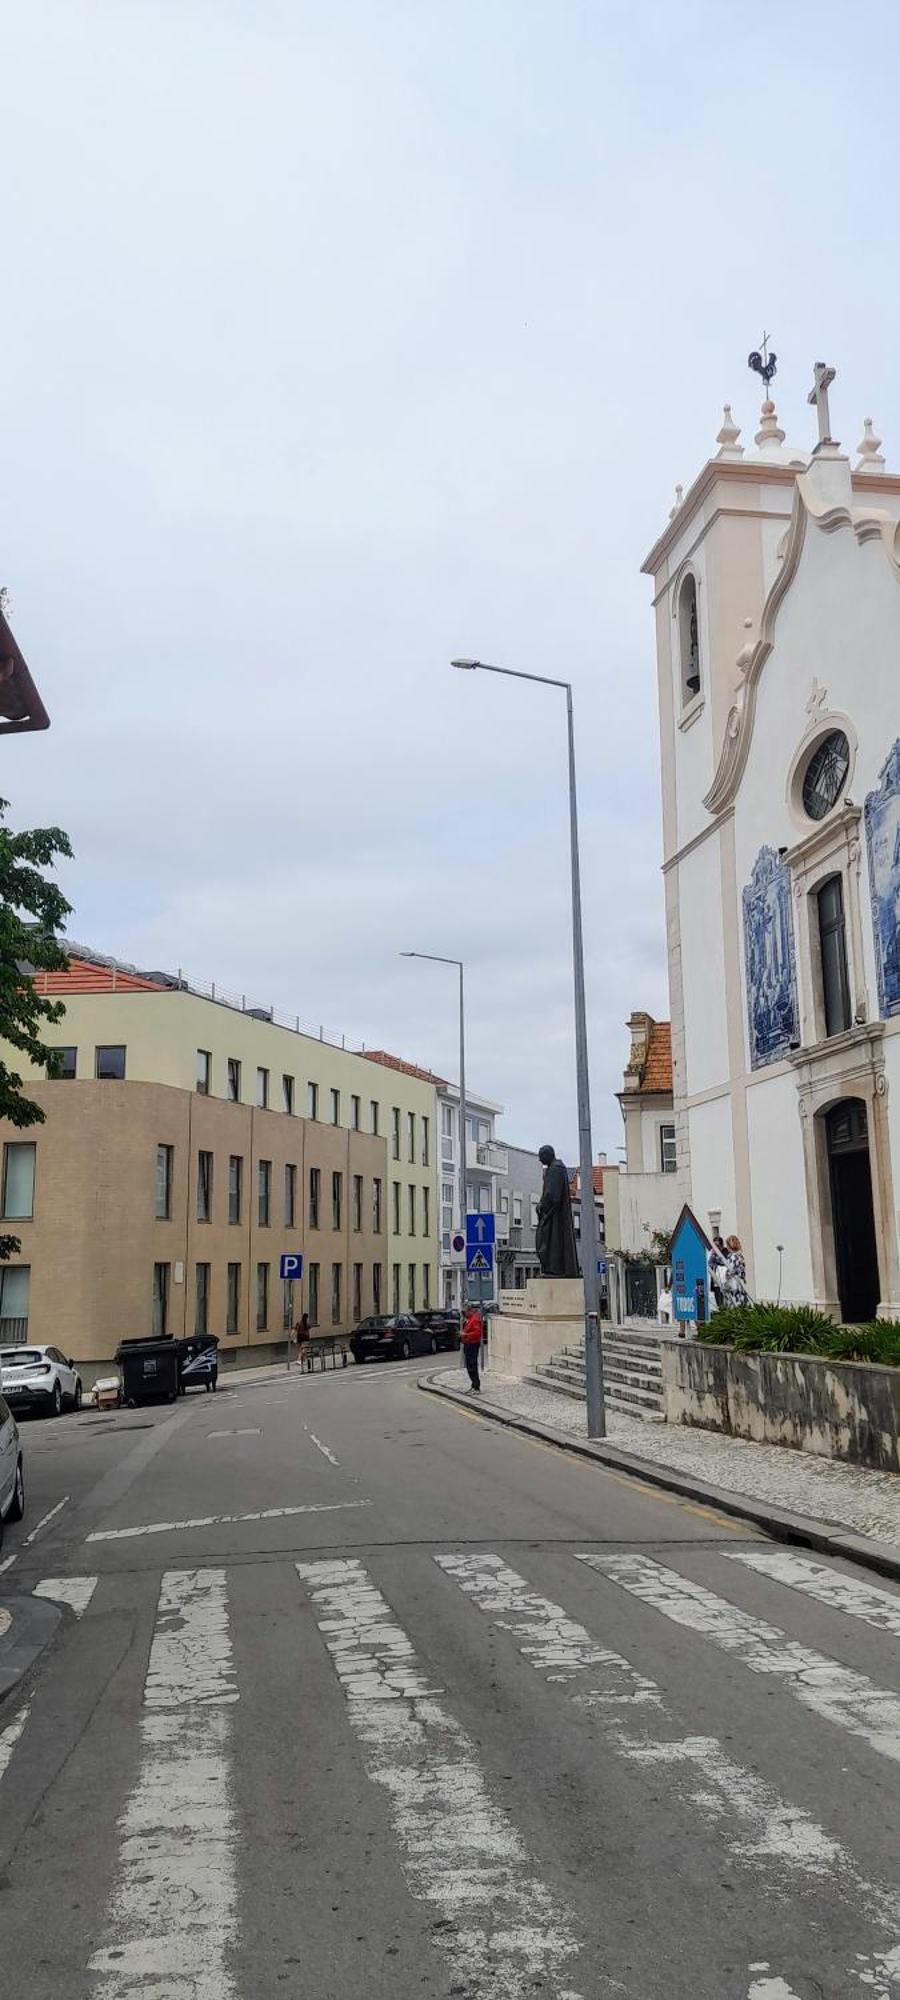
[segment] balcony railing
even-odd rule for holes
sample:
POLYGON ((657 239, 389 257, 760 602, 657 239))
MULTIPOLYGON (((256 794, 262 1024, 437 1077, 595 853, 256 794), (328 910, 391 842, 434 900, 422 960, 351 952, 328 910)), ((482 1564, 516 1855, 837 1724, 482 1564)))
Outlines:
POLYGON ((469 1138, 466 1147, 466 1167, 471 1170, 476 1169, 486 1173, 505 1175, 508 1171, 508 1152, 506 1148, 494 1142, 477 1142, 469 1138))

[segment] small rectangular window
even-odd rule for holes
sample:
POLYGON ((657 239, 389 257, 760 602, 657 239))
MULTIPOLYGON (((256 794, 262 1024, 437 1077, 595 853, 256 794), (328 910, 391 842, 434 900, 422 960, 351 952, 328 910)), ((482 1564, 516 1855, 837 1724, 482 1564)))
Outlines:
POLYGON ((351 1095, 351 1129, 358 1131, 360 1128, 360 1121, 361 1107, 359 1095, 351 1095))
POLYGON ((354 1322, 358 1322, 362 1315, 363 1264, 354 1262, 353 1269, 352 1315, 354 1322))
POLYGON ((105 1046, 97 1046, 95 1052, 95 1076, 103 1081, 107 1079, 120 1080, 124 1079, 126 1070, 126 1048, 121 1045, 109 1045, 105 1046))
POLYGON ((199 1048, 196 1052, 196 1090, 199 1094, 206 1095, 210 1094, 212 1057, 210 1051, 199 1048))
POLYGON ((659 1129, 660 1153, 660 1170, 664 1173, 673 1173, 677 1171, 676 1134, 675 1124, 662 1124, 659 1129))
POLYGON ((295 1164, 289 1163, 284 1166, 284 1227, 292 1229, 296 1226, 296 1194, 297 1168, 295 1164))
POLYGON ((169 1262, 155 1262, 153 1268, 152 1321, 151 1331, 154 1337, 159 1338, 166 1336, 168 1332, 168 1311, 170 1268, 169 1262))
POLYGON ((0 1341, 21 1344, 27 1340, 30 1290, 30 1265, 0 1265, 0 1341))
POLYGON ((430 1190, 428 1186, 423 1186, 422 1191, 422 1233, 426 1238, 430 1233, 430 1190))
POLYGON ((307 1117, 314 1121, 318 1119, 318 1084, 310 1080, 307 1085, 307 1117))
POLYGON ((343 1175, 339 1172, 332 1172, 332 1229, 339 1232, 342 1225, 342 1203, 343 1175))
POLYGON ((441 1116, 442 1136, 452 1140, 454 1128, 453 1123, 453 1107, 444 1104, 441 1108, 441 1116))
POLYGON ((341 1320, 342 1265, 336 1261, 332 1266, 331 1311, 331 1321, 332 1325, 338 1325, 341 1320))
POLYGON ((267 1068, 257 1066, 256 1075, 256 1102, 257 1108, 268 1108, 269 1098, 269 1072, 267 1068))
POLYGON ((408 1162, 415 1165, 416 1154, 415 1131, 415 1112, 411 1110, 408 1114, 408 1162))
POLYGON ((422 1266, 422 1295, 423 1309, 429 1310, 431 1305, 431 1289, 430 1280, 431 1276, 430 1267, 427 1263, 422 1266))
POLYGON ((286 1114, 292 1115, 294 1110, 294 1096, 295 1080, 292 1075, 284 1074, 282 1078, 283 1100, 283 1109, 286 1114))
POLYGON ((377 1136, 379 1133, 380 1111, 378 1100, 370 1100, 370 1127, 372 1134, 377 1136))
POLYGON ((229 1162, 229 1185, 228 1220, 230 1225, 239 1225, 241 1221, 242 1199, 242 1178, 243 1160, 241 1156, 231 1156, 229 1162))
POLYGON ((21 1220, 33 1218, 36 1157, 36 1146, 34 1142, 12 1142, 4 1146, 3 1159, 3 1215, 5 1219, 21 1220))
POLYGON ((413 1313, 416 1309, 416 1264, 411 1262, 408 1267, 408 1310, 413 1313))
POLYGON ((429 1163, 430 1140, 429 1129, 429 1120, 427 1116, 423 1115, 422 1120, 422 1157, 421 1164, 427 1167, 429 1163))
POLYGON ((401 1154, 401 1111, 399 1107, 392 1107, 392 1156, 394 1160, 399 1161, 401 1154))
POLYGON ((227 1100, 231 1102, 239 1102, 241 1095, 241 1064, 239 1060, 229 1057, 227 1061, 226 1092, 227 1100))
POLYGON ((339 1089, 331 1088, 330 1093, 331 1119, 332 1125, 337 1126, 340 1124, 340 1093, 339 1089))
POLYGON ((309 1227, 313 1229, 319 1229, 321 1172, 319 1168, 312 1168, 309 1172, 309 1209, 308 1213, 309 1227))
POLYGON ((372 1221, 373 1233, 378 1234, 382 1232, 382 1179, 375 1177, 373 1181, 373 1196, 372 1221))
POLYGON ((408 1233, 413 1237, 416 1233, 416 1188, 411 1184, 408 1189, 408 1233))
POLYGON ((391 1310, 393 1314, 399 1313, 401 1308, 401 1265, 395 1262, 392 1266, 392 1299, 391 1310))
POLYGON ((377 1261, 372 1267, 372 1291, 373 1313, 380 1316, 382 1309, 382 1265, 377 1261))
POLYGON ((319 1272, 320 1268, 318 1262, 311 1262, 308 1267, 308 1314, 310 1326, 315 1328, 319 1323, 319 1272))
POLYGON ((393 1181, 392 1186, 392 1227, 394 1235, 399 1235, 401 1231, 401 1207, 402 1189, 400 1181, 393 1181))
POLYGON ((212 1219, 213 1179, 213 1152, 200 1150, 198 1154, 197 1199, 197 1220, 201 1223, 209 1223, 212 1219))
POLYGON ((852 1019, 842 881, 840 875, 833 875, 818 891, 817 898, 823 1007, 826 1039, 850 1029, 852 1019))
POLYGON ((198 1262, 196 1266, 194 1331, 195 1337, 206 1336, 209 1331, 209 1301, 211 1265, 207 1262, 198 1262))
POLYGON ((268 1327, 269 1309, 269 1263, 260 1261, 257 1265, 256 1323, 257 1332, 266 1331, 268 1327))
POLYGON ((268 1160, 259 1160, 258 1165, 258 1227, 270 1227, 271 1191, 271 1179, 272 1163, 268 1160))
POLYGON ((72 1046, 66 1046, 55 1051, 55 1059, 52 1065, 48 1067, 48 1078, 60 1080, 75 1080, 77 1069, 77 1048, 72 1046))
POLYGON ((352 1179, 352 1227, 354 1232, 358 1233, 362 1231, 363 1191, 363 1175, 354 1175, 352 1179))
POLYGON ((512 1222, 514 1226, 519 1227, 522 1225, 523 1215, 523 1197, 519 1194, 514 1194, 512 1201, 512 1222))
POLYGON ((229 1262, 227 1268, 226 1332, 231 1336, 239 1332, 240 1308, 241 1266, 239 1262, 229 1262))
POLYGON ((155 1205, 155 1219, 170 1219, 171 1210, 173 1149, 170 1145, 158 1144, 156 1151, 155 1205))

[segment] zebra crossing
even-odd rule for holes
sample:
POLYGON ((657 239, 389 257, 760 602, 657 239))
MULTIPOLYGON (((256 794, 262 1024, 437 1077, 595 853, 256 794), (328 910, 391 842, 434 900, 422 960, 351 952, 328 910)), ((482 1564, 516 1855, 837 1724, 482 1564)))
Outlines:
MULTIPOLYGON (((431 1577, 455 1620, 485 1622, 510 1663, 541 1679, 548 1699, 582 1731, 584 1766, 601 1753, 630 1767, 637 1783, 664 1781, 667 1805, 686 1831, 700 1823, 750 1883, 791 1881, 800 1929, 805 1893, 840 1894, 857 1915, 863 1933, 851 1964, 836 1970, 834 1993, 884 2000, 900 1997, 900 1895, 802 1802, 751 1767, 720 1737, 698 1730, 659 1672, 661 1634, 672 1624, 724 1652, 751 1677, 767 1676, 821 1725, 823 1758, 836 1738, 851 1757, 856 1742, 889 1770, 900 1754, 900 1698, 839 1657, 807 1647, 735 1601, 749 1573, 782 1591, 787 1628, 794 1594, 814 1600, 830 1618, 836 1656, 846 1632, 876 1649, 889 1679, 892 1641, 900 1632, 900 1595, 795 1552, 767 1546, 716 1550, 718 1591, 641 1552, 564 1551, 561 1567, 580 1603, 578 1616, 531 1581, 527 1551, 510 1561, 491 1550, 418 1550, 413 1559, 423 1588, 431 1577), (622 1591, 653 1615, 651 1660, 608 1643, 622 1626, 615 1609, 622 1591)), ((311 1616, 323 1675, 332 1677, 367 1781, 385 1801, 395 1848, 411 1898, 429 1912, 430 1936, 452 1991, 480 2000, 519 2000, 539 1990, 553 2000, 649 2000, 646 1992, 605 1976, 576 1897, 561 1890, 545 1843, 516 1824, 483 1741, 466 1725, 456 1663, 436 1660, 413 1612, 396 1610, 378 1551, 285 1563, 298 1622, 311 1616)), ((95 2000, 253 2000, 239 1968, 242 1838, 235 1779, 245 1685, 236 1663, 232 1577, 223 1565, 159 1571, 139 1721, 136 1769, 115 1821, 116 1858, 93 1951, 77 1973, 95 2000)), ((115 1578, 44 1577, 33 1591, 72 1613, 69 1643, 77 1644, 115 1578)), ((798 2000, 795 1970, 767 1958, 762 1939, 732 2000, 798 2000)), ((0 1730, 0 1804, 37 1721, 39 1683, 0 1730)))

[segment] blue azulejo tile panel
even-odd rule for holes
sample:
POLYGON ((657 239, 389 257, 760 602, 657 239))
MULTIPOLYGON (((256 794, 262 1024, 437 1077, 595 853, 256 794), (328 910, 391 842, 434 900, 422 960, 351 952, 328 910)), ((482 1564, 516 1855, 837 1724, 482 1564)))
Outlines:
POLYGON ((900 1013, 900 739, 897 738, 880 772, 878 787, 867 795, 864 810, 870 877, 875 952, 878 980, 880 1014, 884 1018, 900 1013))
POLYGON ((757 857, 750 882, 743 890, 743 914, 749 1041, 752 1068, 757 1068, 784 1058, 799 1036, 794 942, 789 874, 774 848, 763 845, 757 857))

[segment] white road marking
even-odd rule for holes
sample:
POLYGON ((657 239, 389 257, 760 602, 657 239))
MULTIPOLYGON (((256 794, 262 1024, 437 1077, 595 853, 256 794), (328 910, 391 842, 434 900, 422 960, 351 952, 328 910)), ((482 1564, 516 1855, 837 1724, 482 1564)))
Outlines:
POLYGON ((339 1463, 335 1455, 325 1443, 304 1424, 304 1428, 309 1436, 312 1443, 320 1452, 334 1467, 338 1467, 339 1463))
POLYGON ((12 1614, 8 1611, 4 1609, 0 1609, 0 1638, 2 1638, 12 1623, 12 1614))
POLYGON ((36 1525, 34 1529, 24 1538, 23 1546, 28 1546, 33 1543, 42 1530, 49 1524, 68 1502, 70 1496, 64 1496, 36 1525))
POLYGON ((453 1984, 477 2000, 523 2000, 538 1984, 557 2000, 580 2000, 564 1981, 580 1948, 570 1917, 533 1868, 519 1836, 490 1792, 473 1744, 447 1708, 390 1607, 357 1559, 297 1563, 298 1574, 309 1588, 317 1608, 317 1620, 348 1703, 351 1722, 365 1748, 369 1777, 387 1791, 409 1890, 441 1915, 435 1938, 449 1961, 453 1984))
POLYGON ((198 1517, 109 1530, 94 1531, 86 1537, 87 1543, 132 1538, 224 1525, 258 1522, 341 1510, 365 1508, 372 1504, 367 1499, 329 1503, 311 1503, 265 1509, 241 1514, 198 1517))
POLYGON ((639 1554, 608 1556, 581 1553, 578 1558, 677 1624, 700 1633, 756 1674, 777 1676, 796 1699, 822 1718, 863 1739, 879 1754, 900 1762, 900 1698, 870 1681, 866 1676, 790 1639, 779 1629, 735 1607, 702 1586, 639 1554))
POLYGON ((461 1555, 435 1555, 435 1563, 458 1583, 500 1629, 508 1631, 520 1642, 520 1650, 549 1681, 566 1684, 590 1670, 598 1684, 578 1694, 579 1705, 626 1704, 660 1703, 660 1694, 654 1683, 638 1673, 625 1658, 593 1639, 585 1627, 570 1618, 563 1608, 533 1591, 525 1580, 494 1554, 461 1555), (605 1670, 598 1676, 594 1672, 598 1667, 605 1670))
POLYGON ((32 1595, 70 1606, 77 1617, 81 1617, 92 1599, 98 1580, 96 1576, 77 1576, 68 1578, 50 1578, 41 1580, 34 1588, 32 1595))
POLYGON ((0 1778, 2 1778, 11 1758, 13 1751, 23 1732, 30 1712, 30 1701, 26 1701, 22 1708, 8 1725, 0 1733, 0 1778))
POLYGON ((799 1996, 780 1978, 767 1978, 755 1980, 749 1989, 748 2000, 799 2000, 799 1996))
POLYGON ((787 1550, 726 1551, 728 1559, 736 1561, 787 1586, 797 1589, 825 1604, 863 1620, 873 1626, 900 1636, 900 1597, 859 1578, 850 1576, 787 1550))
POLYGON ((141 2000, 151 1991, 168 2000, 237 2000, 228 1962, 236 1927, 238 1829, 231 1796, 232 1706, 237 1700, 228 1617, 225 1572, 220 1568, 164 1574, 145 1686, 141 1723, 142 1759, 136 1783, 119 1822, 121 1844, 117 1876, 104 1929, 109 1941, 90 1959, 90 1969, 101 1976, 95 2000, 141 2000))
POLYGON ((208 1439, 219 1439, 234 1436, 261 1435, 261 1427, 239 1427, 241 1428, 217 1430, 206 1434, 208 1439))

